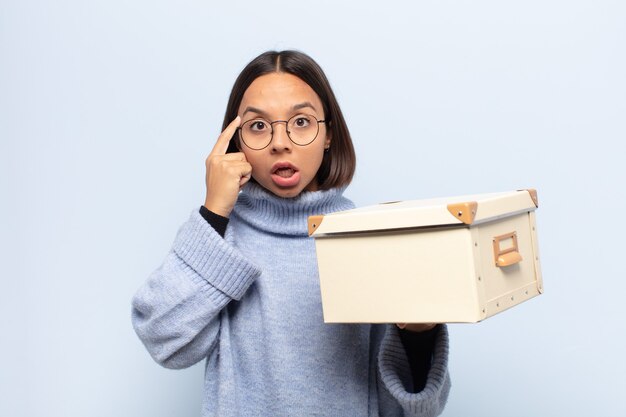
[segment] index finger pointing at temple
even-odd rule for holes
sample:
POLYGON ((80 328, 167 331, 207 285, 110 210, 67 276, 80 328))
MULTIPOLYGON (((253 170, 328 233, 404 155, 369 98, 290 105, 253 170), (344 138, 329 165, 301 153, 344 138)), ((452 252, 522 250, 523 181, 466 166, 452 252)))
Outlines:
POLYGON ((238 115, 224 130, 220 135, 217 140, 216 144, 211 152, 211 155, 222 155, 226 154, 230 140, 233 136, 237 129, 239 125, 241 119, 238 115))

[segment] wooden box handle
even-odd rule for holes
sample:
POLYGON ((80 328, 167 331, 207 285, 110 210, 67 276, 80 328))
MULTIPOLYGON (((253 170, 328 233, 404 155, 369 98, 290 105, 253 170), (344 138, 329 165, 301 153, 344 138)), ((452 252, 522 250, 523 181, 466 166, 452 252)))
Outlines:
POLYGON ((493 238, 493 247, 495 264, 499 267, 505 267, 513 265, 520 262, 523 259, 519 252, 517 236, 516 231, 508 233, 493 238), (512 241, 512 246, 502 249, 501 246, 501 242, 509 239, 512 241))

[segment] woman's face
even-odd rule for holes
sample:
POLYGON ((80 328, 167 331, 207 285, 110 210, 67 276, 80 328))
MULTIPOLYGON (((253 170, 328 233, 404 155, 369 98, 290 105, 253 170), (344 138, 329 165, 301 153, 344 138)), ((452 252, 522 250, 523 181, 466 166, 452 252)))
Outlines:
MULTIPOLYGON (((299 195, 303 190, 314 191, 318 188, 316 176, 324 155, 324 149, 330 146, 330 136, 324 123, 320 123, 318 135, 312 143, 302 146, 294 144, 287 135, 286 123, 276 123, 272 125, 273 135, 270 143, 265 149, 253 150, 242 141, 238 142, 241 150, 252 167, 252 177, 261 185, 276 195, 287 198, 299 195)), ((286 120, 298 115, 312 115, 319 121, 325 119, 321 101, 309 85, 296 76, 285 73, 272 73, 257 77, 245 92, 238 110, 242 123, 252 119, 264 119, 268 122, 286 120)), ((270 128, 261 122, 259 128, 270 128)))

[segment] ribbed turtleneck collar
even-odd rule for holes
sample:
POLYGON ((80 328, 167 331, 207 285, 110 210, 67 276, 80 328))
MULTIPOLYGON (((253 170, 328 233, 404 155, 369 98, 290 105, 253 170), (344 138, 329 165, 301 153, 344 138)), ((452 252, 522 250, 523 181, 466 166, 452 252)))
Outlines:
POLYGON ((233 214, 242 221, 258 229, 273 233, 288 235, 303 236, 308 235, 307 222, 309 216, 330 213, 354 208, 354 204, 342 195, 346 187, 320 191, 305 191, 294 198, 283 198, 275 195, 256 183, 248 183, 240 194, 233 214))

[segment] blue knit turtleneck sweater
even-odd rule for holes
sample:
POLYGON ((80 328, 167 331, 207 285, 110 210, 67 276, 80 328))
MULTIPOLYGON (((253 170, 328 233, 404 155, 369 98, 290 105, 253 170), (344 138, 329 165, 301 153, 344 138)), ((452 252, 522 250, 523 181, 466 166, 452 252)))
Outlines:
POLYGON ((406 354, 396 327, 392 325, 324 324, 314 243, 307 233, 307 216, 354 208, 352 202, 342 196, 342 189, 302 193, 294 199, 285 199, 275 196, 256 184, 248 184, 237 200, 224 240, 195 209, 179 231, 170 252, 162 265, 148 279, 133 298, 133 324, 137 333, 154 359, 165 367, 184 368, 206 359, 205 388, 202 416, 398 416, 402 415, 433 416, 440 413, 446 401, 450 385, 447 369, 448 336, 445 326, 438 333, 426 386, 421 392, 413 394, 411 374, 406 354))

